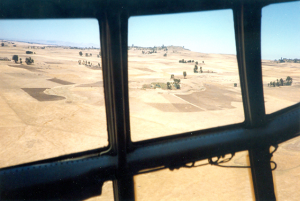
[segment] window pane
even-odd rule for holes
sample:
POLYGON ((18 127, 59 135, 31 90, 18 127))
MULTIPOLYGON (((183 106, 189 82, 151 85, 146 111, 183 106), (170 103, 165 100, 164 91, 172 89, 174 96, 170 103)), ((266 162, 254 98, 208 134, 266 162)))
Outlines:
POLYGON ((104 183, 102 189, 101 195, 87 199, 85 200, 88 201, 113 201, 114 199, 113 190, 112 186, 113 187, 112 181, 108 181, 104 183))
POLYGON ((277 168, 273 172, 273 177, 276 196, 277 200, 284 200, 295 201, 299 200, 300 194, 300 164, 300 137, 295 138, 280 144, 278 149, 273 155, 272 160, 277 163, 277 168))
POLYGON ((266 113, 269 114, 297 103, 300 101, 300 42, 299 38, 300 34, 300 2, 274 4, 267 6, 262 9, 262 61, 263 79, 264 93, 266 113))
POLYGON ((135 141, 202 129, 243 122, 244 118, 242 99, 238 73, 232 11, 227 9, 221 11, 199 12, 195 13, 133 17, 129 18, 129 45, 128 49, 129 61, 129 93, 131 132, 132 140, 135 141))
MULTIPOLYGON (((146 174, 138 175, 134 177, 135 183, 136 201, 177 200, 179 201, 184 200, 195 201, 202 200, 225 200, 223 201, 232 200, 247 200, 251 201, 255 198, 252 197, 251 176, 251 172, 250 168, 225 168, 209 165, 191 168, 181 168, 178 170, 164 170, 146 174)), ((228 163, 222 163, 225 165, 249 166, 248 155, 246 151, 235 154, 237 155, 228 163)), ((208 161, 201 161, 200 164, 206 163, 208 161)))
POLYGON ((1 149, 0 156, 0 167, 4 167, 67 154, 101 147, 107 145, 106 119, 102 78, 102 71, 99 66, 101 59, 99 55, 100 48, 98 20, 93 19, 74 19, 70 20, 0 20, 1 31, 0 36, 1 40, 0 53, 0 103, 1 107, 0 116, 0 145, 1 149), (87 65, 83 65, 83 60, 87 61, 87 65))

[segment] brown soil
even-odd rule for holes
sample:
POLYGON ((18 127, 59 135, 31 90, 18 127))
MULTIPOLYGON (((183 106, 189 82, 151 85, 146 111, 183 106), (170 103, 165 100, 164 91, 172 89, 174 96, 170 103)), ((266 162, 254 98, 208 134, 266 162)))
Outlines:
POLYGON ((102 67, 96 66, 86 66, 85 64, 85 68, 86 67, 93 70, 102 70, 102 67))
POLYGON ((78 85, 75 87, 103 87, 103 81, 98 81, 100 82, 97 82, 89 84, 84 84, 78 85))
POLYGON ((149 72, 157 72, 148 68, 136 68, 136 69, 149 72))
POLYGON ((199 108, 189 104, 171 103, 149 103, 147 104, 163 112, 195 112, 204 111, 199 108))
POLYGON ((54 101, 61 100, 65 99, 65 97, 53 95, 48 95, 43 92, 48 88, 22 88, 22 90, 23 90, 27 93, 32 97, 39 101, 54 101))
POLYGON ((40 70, 37 69, 37 68, 30 66, 21 64, 19 65, 8 65, 12 67, 25 69, 33 72, 44 72, 40 70))
POLYGON ((60 62, 44 62, 47 64, 63 64, 60 62))
POLYGON ((74 83, 59 79, 55 78, 51 78, 53 79, 47 79, 50 81, 64 85, 70 85, 74 84, 74 83))
MULTIPOLYGON (((43 49, 37 49, 35 55, 31 55, 36 64, 30 66, 4 62, 0 62, 0 119, 0 168, 87 150, 108 146, 108 138, 101 69, 92 70, 82 65, 78 65, 78 60, 82 59, 76 50, 59 47, 43 49), (57 64, 39 71, 35 65, 44 63, 57 64)), ((244 116, 240 87, 233 87, 233 83, 239 83, 236 55, 205 54, 194 52, 174 47, 175 54, 170 46, 167 58, 163 56, 164 52, 151 55, 142 55, 141 51, 135 50, 129 50, 129 78, 130 128, 132 141, 137 141, 182 133, 243 122, 244 116), (142 85, 154 82, 170 82, 171 73, 177 78, 181 78, 181 90, 142 89, 142 85), (204 61, 203 71, 213 71, 217 73, 193 73, 194 64, 186 64, 178 63, 179 59, 204 61), (187 71, 187 78, 183 79, 183 71, 187 71)), ((183 168, 172 171, 168 170, 135 176, 135 187, 137 200, 224 200, 254 200, 251 178, 251 171, 247 169, 223 168, 208 166, 194 168, 183 168)), ((278 164, 278 168, 273 171, 277 200, 298 200, 300 196, 299 163, 300 150, 299 139, 295 139, 282 144, 274 154, 273 160, 278 164)), ((271 81, 288 76, 293 77, 293 83, 291 87, 272 88, 264 87, 266 112, 270 113, 299 102, 300 86, 300 64, 276 64, 271 62, 263 64, 264 86, 271 81)), ((19 42, 16 47, 0 48, 1 57, 11 58, 15 53, 25 60, 24 52, 28 49, 29 44, 19 42)), ((106 182, 101 196, 89 200, 113 200, 112 182, 106 182)), ((247 165, 247 152, 237 154, 228 165, 247 165)), ((94 56, 88 58, 91 63, 99 63, 101 59, 94 56)), ((88 50, 89 54, 98 55, 99 50, 88 50)))
POLYGON ((177 94, 175 95, 179 97, 206 110, 212 110, 229 109, 236 108, 231 105, 231 102, 235 101, 236 102, 241 102, 241 99, 233 97, 239 94, 235 92, 234 92, 211 85, 206 85, 206 90, 204 91, 190 93, 192 94, 184 95, 177 94))

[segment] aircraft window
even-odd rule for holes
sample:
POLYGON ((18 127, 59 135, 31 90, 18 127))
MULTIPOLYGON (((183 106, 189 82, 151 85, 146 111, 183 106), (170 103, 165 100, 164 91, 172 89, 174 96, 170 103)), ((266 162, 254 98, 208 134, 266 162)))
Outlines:
POLYGON ((296 201, 300 196, 299 188, 300 184, 299 178, 300 164, 299 158, 300 148, 300 137, 295 138, 280 144, 277 150, 273 155, 272 161, 276 162, 277 166, 276 170, 273 173, 274 186, 277 199, 280 200, 287 200, 296 201))
POLYGON ((267 6, 262 9, 262 54, 262 62, 263 78, 264 94, 266 113, 269 114, 284 108, 295 104, 300 101, 300 39, 299 41, 300 30, 299 23, 300 19, 300 15, 299 11, 300 7, 300 2, 294 2, 292 3, 286 3, 274 4, 267 6))
POLYGON ((86 201, 113 201, 114 199, 113 190, 112 186, 113 187, 112 181, 107 181, 106 183, 105 181, 102 187, 101 195, 93 197, 90 198, 85 200, 86 201))
POLYGON ((0 50, 0 96, 1 114, 0 130, 1 134, 0 141, 0 167, 4 167, 77 152, 94 149, 108 145, 108 140, 106 128, 106 119, 101 65, 99 27, 97 19, 71 19, 66 20, 0 20, 1 29, 0 38, 1 43, 0 50))
POLYGON ((136 141, 185 132, 243 122, 244 118, 244 113, 237 64, 232 10, 222 10, 218 11, 200 12, 179 14, 131 17, 129 21, 128 49, 130 122, 132 140, 136 141))
MULTIPOLYGON (((176 169, 172 171, 168 170, 163 170, 146 174, 143 174, 134 176, 136 197, 136 201, 145 200, 153 201, 156 200, 188 200, 192 201, 205 200, 247 200, 252 201, 251 172, 250 168, 225 168, 208 165, 190 168, 184 168, 176 169)), ((234 158, 229 163, 223 163, 223 165, 248 166, 249 164, 247 150, 236 154, 234 158)), ((199 165, 207 163, 207 159, 196 163, 195 165, 199 165)))

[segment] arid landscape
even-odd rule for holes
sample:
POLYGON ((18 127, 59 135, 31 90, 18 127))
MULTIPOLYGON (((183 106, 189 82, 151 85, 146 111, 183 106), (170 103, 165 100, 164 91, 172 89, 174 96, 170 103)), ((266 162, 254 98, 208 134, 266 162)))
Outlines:
MULTIPOLYGON (((97 148, 108 145, 106 126, 101 57, 97 56, 100 50, 93 48, 77 48, 10 41, 2 41, 5 45, 0 47, 0 148, 0 168, 97 148), (29 56, 35 61, 31 64, 24 63, 29 56), (17 62, 12 60, 14 54, 19 56, 17 62), (32 50, 32 54, 25 53, 32 50)), ((198 53, 176 46, 165 46, 153 48, 134 47, 128 47, 129 73, 129 92, 131 141, 137 141, 243 122, 244 114, 236 55, 198 53)), ((136 199, 141 200, 254 200, 251 184, 251 173, 249 168, 224 168, 209 165, 190 169, 166 170, 135 176, 136 199)), ((279 63, 268 60, 262 60, 266 114, 269 114, 299 102, 300 98, 300 63, 279 63), (269 87, 269 83, 281 78, 285 81, 288 75, 292 78, 292 85, 269 87)), ((296 138, 282 144, 272 158, 278 165, 277 169, 273 172, 276 192, 278 200, 298 200, 300 196, 300 139, 296 138)), ((113 195, 111 182, 105 182, 102 195, 88 200, 113 200, 113 195)), ((246 152, 240 152, 227 165, 249 165, 246 152)))

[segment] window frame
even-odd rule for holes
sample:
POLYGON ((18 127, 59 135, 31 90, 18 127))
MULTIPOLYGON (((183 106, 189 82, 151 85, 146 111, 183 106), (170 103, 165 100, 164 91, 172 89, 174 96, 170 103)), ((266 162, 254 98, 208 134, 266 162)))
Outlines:
POLYGON ((269 147, 300 135, 299 120, 300 108, 299 103, 270 115, 265 115, 262 81, 260 42, 261 8, 271 3, 290 2, 285 0, 266 0, 258 2, 253 2, 249 0, 219 1, 203 0, 199 1, 187 0, 178 0, 175 5, 173 1, 146 0, 107 1, 101 0, 75 1, 60 0, 43 1, 31 0, 20 0, 15 7, 11 1, 6 0, 0 5, 1 19, 20 19, 27 18, 34 19, 57 18, 96 18, 100 25, 101 51, 102 56, 103 76, 109 146, 102 148, 0 169, 0 195, 2 199, 84 199, 101 194, 102 185, 104 181, 113 180, 114 196, 115 200, 134 200, 134 189, 133 176, 143 169, 154 168, 162 165, 166 168, 179 168, 189 162, 195 161, 238 151, 249 150, 253 183, 256 200, 275 199, 273 180, 271 171, 269 147), (128 54, 127 50, 128 20, 131 16, 142 15, 217 10, 218 9, 232 9, 234 14, 234 23, 239 73, 242 91, 245 119, 244 123, 196 131, 181 134, 136 142, 131 142, 130 131, 128 84, 128 54))

